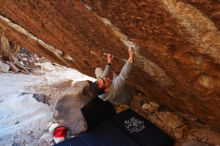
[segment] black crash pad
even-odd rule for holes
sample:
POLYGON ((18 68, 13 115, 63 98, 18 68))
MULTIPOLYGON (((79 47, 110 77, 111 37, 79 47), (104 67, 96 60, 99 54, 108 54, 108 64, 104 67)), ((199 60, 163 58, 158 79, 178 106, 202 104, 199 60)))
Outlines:
POLYGON ((129 110, 124 111, 114 116, 108 120, 104 122, 103 122, 95 128, 87 132, 83 133, 81 133, 78 137, 71 139, 68 140, 57 145, 58 146, 173 146, 174 144, 174 140, 161 130, 151 123, 133 111, 129 109, 129 110))
POLYGON ((87 123, 88 127, 87 131, 95 128, 103 122, 107 120, 111 117, 117 114, 113 106, 110 102, 101 100, 100 98, 96 97, 87 104, 82 108, 81 107, 81 111, 87 123))
POLYGON ((123 112, 122 112, 116 116, 115 115, 112 119, 111 117, 111 122, 119 129, 137 144, 141 146, 171 146, 174 144, 174 140, 168 135, 161 130, 153 124, 145 119, 141 116, 133 111, 129 109, 123 112))

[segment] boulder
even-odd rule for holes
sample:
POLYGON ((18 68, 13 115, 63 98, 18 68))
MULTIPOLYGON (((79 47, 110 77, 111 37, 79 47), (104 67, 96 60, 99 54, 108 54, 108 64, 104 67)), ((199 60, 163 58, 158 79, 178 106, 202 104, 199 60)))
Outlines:
POLYGON ((172 128, 173 129, 183 126, 184 124, 181 118, 174 114, 175 113, 169 112, 157 112, 156 114, 159 119, 168 127, 172 128))
POLYGON ((46 62, 42 63, 37 63, 36 65, 40 66, 41 68, 41 70, 48 72, 53 70, 56 68, 49 62, 46 62))
POLYGON ((0 61, 0 71, 6 73, 9 71, 10 67, 9 65, 4 63, 0 61))
POLYGON ((72 132, 72 134, 78 134, 82 132, 87 130, 87 124, 81 112, 81 108, 84 106, 95 97, 94 91, 91 85, 91 82, 85 81, 78 81, 80 82, 75 82, 72 86, 62 93, 61 97, 57 99, 57 100, 54 107, 54 118, 58 124, 59 123, 61 126, 65 126, 69 128, 72 132))
POLYGON ((11 62, 7 61, 7 63, 10 67, 10 69, 14 72, 18 72, 20 70, 11 62))
POLYGON ((213 145, 220 145, 220 133, 217 132, 213 130, 209 129, 192 129, 190 133, 191 133, 191 135, 205 142, 209 143, 213 145))
POLYGON ((154 102, 149 102, 151 103, 146 103, 142 105, 142 110, 149 112, 153 112, 151 113, 156 112, 157 112, 160 106, 160 105, 154 102))
POLYGON ((37 100, 37 101, 42 103, 49 104, 48 101, 48 99, 46 95, 42 94, 35 94, 37 93, 33 94, 33 98, 37 100))
POLYGON ((184 129, 185 128, 182 127, 174 129, 174 135, 177 139, 181 139, 183 136, 184 129))
POLYGON ((191 142, 186 142, 182 143, 182 145, 180 146, 209 146, 209 145, 204 143, 193 141, 191 142))

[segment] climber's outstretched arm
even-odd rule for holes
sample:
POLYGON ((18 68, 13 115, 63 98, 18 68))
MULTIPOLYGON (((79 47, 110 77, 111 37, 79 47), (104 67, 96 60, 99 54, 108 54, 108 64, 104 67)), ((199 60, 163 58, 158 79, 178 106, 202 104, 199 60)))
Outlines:
POLYGON ((132 66, 134 62, 135 53, 134 52, 133 48, 129 48, 128 53, 129 53, 129 57, 127 61, 123 67, 120 73, 113 81, 112 85, 113 85, 115 89, 118 89, 125 84, 125 82, 128 77, 131 70, 132 66))
POLYGON ((107 58, 107 62, 108 62, 103 73, 102 77, 109 77, 109 75, 110 71, 113 58, 114 57, 110 54, 108 54, 107 58))

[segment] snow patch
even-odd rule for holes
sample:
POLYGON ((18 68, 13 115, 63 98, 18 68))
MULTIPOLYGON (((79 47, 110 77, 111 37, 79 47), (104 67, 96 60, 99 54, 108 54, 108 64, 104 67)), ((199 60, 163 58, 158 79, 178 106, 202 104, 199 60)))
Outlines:
POLYGON ((6 146, 11 145, 15 143, 22 145, 28 145, 35 146, 39 145, 39 141, 41 136, 47 134, 48 130, 47 126, 49 122, 53 121, 51 108, 46 104, 36 101, 33 97, 33 95, 30 90, 29 92, 27 87, 35 85, 42 86, 40 85, 51 84, 65 80, 71 80, 75 81, 86 80, 90 80, 94 81, 95 79, 82 74, 75 70, 56 65, 56 67, 49 63, 45 63, 41 65, 45 68, 44 74, 39 76, 33 75, 16 74, 8 73, 0 73, 0 130, 1 128, 0 137, 0 146, 6 146), (23 92, 29 93, 31 94, 22 94, 23 92))

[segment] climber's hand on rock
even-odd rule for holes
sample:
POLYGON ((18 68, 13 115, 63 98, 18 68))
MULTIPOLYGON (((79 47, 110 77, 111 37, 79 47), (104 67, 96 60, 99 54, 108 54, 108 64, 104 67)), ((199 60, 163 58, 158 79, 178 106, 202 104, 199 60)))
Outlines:
POLYGON ((108 54, 107 58, 108 64, 112 64, 113 57, 112 54, 108 54))
POLYGON ((135 57, 134 49, 131 47, 129 47, 128 51, 129 55, 129 59, 127 60, 131 63, 135 62, 134 61, 134 55, 135 57))

